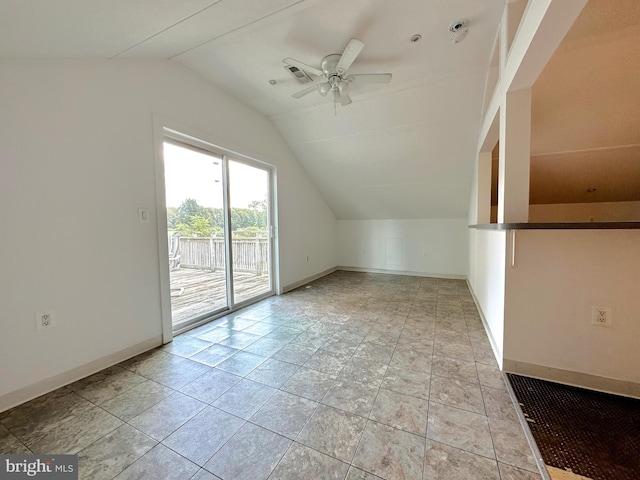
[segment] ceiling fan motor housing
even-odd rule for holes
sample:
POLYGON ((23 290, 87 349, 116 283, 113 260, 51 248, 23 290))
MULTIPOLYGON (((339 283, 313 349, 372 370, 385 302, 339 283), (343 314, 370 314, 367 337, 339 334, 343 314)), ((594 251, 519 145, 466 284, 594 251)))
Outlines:
POLYGON ((332 76, 341 75, 337 72, 336 68, 341 56, 340 54, 331 54, 324 57, 321 63, 321 69, 327 78, 329 78, 332 76))

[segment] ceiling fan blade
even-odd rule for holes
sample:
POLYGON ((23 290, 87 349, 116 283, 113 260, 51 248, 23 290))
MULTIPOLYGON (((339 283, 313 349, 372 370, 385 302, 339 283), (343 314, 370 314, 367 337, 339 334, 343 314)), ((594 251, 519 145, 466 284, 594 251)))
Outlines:
POLYGON ((316 68, 291 58, 287 57, 288 58, 283 59, 283 63, 293 66, 308 73, 311 73, 317 76, 324 76, 324 73, 320 70, 316 68))
POLYGON ((341 94, 346 95, 350 94, 349 93, 349 82, 343 81, 342 80, 339 84, 339 89, 341 94))
POLYGON ((364 47, 364 43, 352 37, 347 45, 336 67, 337 74, 342 74, 347 71, 360 53, 364 47))
POLYGON ((292 95, 293 98, 300 98, 318 89, 318 85, 312 85, 292 95))
POLYGON ((352 103, 352 101, 349 95, 345 93, 341 93, 340 96, 340 102, 342 106, 346 106, 352 103))
POLYGON ((385 84, 390 82, 393 74, 387 73, 381 74, 358 74, 350 75, 344 79, 355 84, 385 84))

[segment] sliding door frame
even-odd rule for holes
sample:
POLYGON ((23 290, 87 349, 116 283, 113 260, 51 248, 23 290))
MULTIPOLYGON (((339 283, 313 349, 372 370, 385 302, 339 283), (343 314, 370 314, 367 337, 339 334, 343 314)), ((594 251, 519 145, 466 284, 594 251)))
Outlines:
MULTIPOLYGON (((225 155, 227 170, 229 166, 229 162, 233 162, 241 164, 267 172, 268 177, 267 216, 267 229, 268 249, 269 253, 268 260, 270 288, 269 291, 252 298, 238 302, 236 300, 232 280, 230 289, 234 306, 236 310, 264 298, 281 293, 277 286, 274 270, 276 255, 275 234, 274 208, 275 196, 274 189, 275 183, 274 179, 275 175, 275 171, 274 167, 263 162, 255 160, 245 156, 240 156, 236 154, 225 155)), ((229 194, 227 201, 230 208, 228 210, 229 220, 228 224, 231 225, 231 198, 229 194)), ((230 237, 229 246, 231 247, 233 240, 232 232, 229 232, 230 237)), ((228 175, 227 180, 229 186, 230 182, 230 178, 228 175)), ((229 258, 233 259, 232 252, 229 258)))
POLYGON ((162 344, 168 343, 177 334, 239 309, 280 292, 278 251, 276 203, 277 199, 276 184, 276 167, 249 155, 241 153, 235 149, 225 148, 210 135, 176 123, 161 117, 153 115, 153 129, 156 187, 156 210, 158 245, 159 279, 162 327, 162 344), (170 275, 168 254, 167 217, 163 145, 167 139, 184 144, 223 157, 223 186, 225 221, 225 249, 228 261, 226 263, 227 287, 227 309, 221 312, 215 313, 187 326, 182 330, 174 331, 172 322, 170 288, 170 275), (237 161, 267 171, 269 180, 268 211, 268 222, 270 290, 258 296, 236 304, 233 297, 233 262, 229 181, 229 160, 237 161))

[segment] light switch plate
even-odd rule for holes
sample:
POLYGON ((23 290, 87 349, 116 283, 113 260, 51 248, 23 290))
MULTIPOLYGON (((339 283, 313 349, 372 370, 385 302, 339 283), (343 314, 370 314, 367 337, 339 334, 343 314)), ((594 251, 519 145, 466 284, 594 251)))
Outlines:
POLYGON ((139 222, 142 223, 150 223, 149 213, 149 209, 145 208, 139 208, 138 210, 138 214, 139 222))

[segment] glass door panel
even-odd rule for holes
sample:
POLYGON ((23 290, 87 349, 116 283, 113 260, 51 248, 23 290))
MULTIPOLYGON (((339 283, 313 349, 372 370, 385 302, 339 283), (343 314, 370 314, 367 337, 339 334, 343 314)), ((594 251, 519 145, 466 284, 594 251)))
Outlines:
POLYGON ((229 192, 231 215, 231 230, 233 269, 233 297, 235 305, 272 291, 271 270, 270 207, 270 170, 257 167, 233 160, 229 160, 229 192))
POLYGON ((229 308, 226 268, 225 225, 225 213, 223 180, 224 166, 223 157, 188 145, 172 141, 164 141, 164 160, 169 256, 171 305, 173 329, 177 330, 197 321, 229 308))

